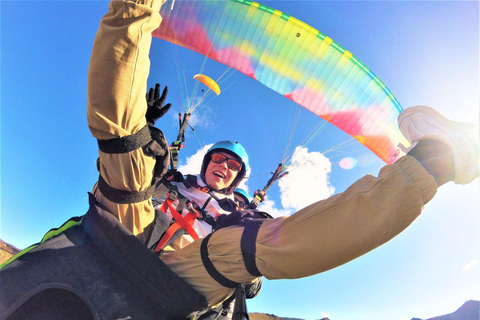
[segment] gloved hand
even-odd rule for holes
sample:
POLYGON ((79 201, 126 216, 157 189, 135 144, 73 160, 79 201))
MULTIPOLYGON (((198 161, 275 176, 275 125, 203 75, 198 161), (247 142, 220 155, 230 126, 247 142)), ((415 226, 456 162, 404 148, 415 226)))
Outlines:
POLYGON ((152 139, 147 145, 142 148, 145 154, 153 156, 156 158, 156 162, 154 170, 154 178, 152 183, 161 179, 168 169, 170 161, 170 155, 168 143, 164 136, 162 131, 154 126, 155 122, 167 112, 171 106, 170 102, 164 106, 165 101, 168 93, 168 87, 165 87, 160 97, 160 84, 156 83, 155 88, 150 88, 150 89, 146 96, 147 102, 146 120, 149 127, 152 139))
POLYGON ((153 156, 156 158, 156 162, 154 170, 154 181, 159 180, 164 176, 168 169, 170 161, 170 155, 168 143, 161 130, 155 127, 151 126, 149 127, 152 139, 147 145, 142 148, 145 154, 153 156))
POLYGON ((170 102, 164 106, 165 101, 168 93, 168 88, 166 85, 160 97, 160 83, 156 83, 155 88, 150 88, 149 92, 148 92, 146 97, 147 101, 146 119, 149 126, 154 126, 156 121, 164 115, 168 111, 171 106, 170 102))

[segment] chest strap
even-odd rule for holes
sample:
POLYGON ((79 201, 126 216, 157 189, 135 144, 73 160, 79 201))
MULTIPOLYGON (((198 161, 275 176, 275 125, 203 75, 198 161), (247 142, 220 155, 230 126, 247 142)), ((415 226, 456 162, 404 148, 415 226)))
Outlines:
MULTIPOLYGON (((171 211, 173 218, 172 223, 167 227, 163 229, 163 226, 158 229, 160 232, 152 230, 153 240, 149 242, 149 246, 154 253, 162 254, 165 247, 183 234, 188 233, 196 240, 198 236, 192 226, 196 219, 201 220, 205 222, 215 229, 216 219, 208 214, 204 209, 199 207, 195 202, 190 200, 179 192, 178 187, 172 184, 171 181, 183 183, 187 188, 191 187, 186 181, 181 173, 175 170, 170 170, 156 186, 156 190, 158 198, 171 199, 170 204, 163 202, 158 203, 160 207, 155 215, 165 214, 167 210, 171 211), (184 209, 188 212, 185 215, 181 216, 184 209), (177 200, 176 207, 170 205, 177 200), (188 229, 184 229, 182 225, 188 225, 188 229), (178 222, 175 217, 180 217, 178 222), (180 232, 182 228, 184 233, 180 232)), ((204 206, 205 208, 211 197, 207 201, 204 206)))
POLYGON ((178 229, 182 228, 195 240, 199 238, 198 234, 196 232, 193 227, 193 224, 199 215, 196 211, 191 203, 187 203, 188 212, 184 217, 174 208, 173 203, 176 198, 176 194, 172 193, 163 203, 159 210, 165 213, 169 210, 172 216, 175 221, 167 230, 162 236, 159 242, 153 250, 156 253, 160 253, 165 246, 175 233, 178 229))

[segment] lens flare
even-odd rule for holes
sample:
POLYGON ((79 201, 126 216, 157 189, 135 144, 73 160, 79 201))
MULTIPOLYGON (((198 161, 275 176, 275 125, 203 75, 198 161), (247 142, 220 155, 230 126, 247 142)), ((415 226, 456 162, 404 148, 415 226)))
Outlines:
POLYGON ((342 169, 349 170, 355 168, 357 164, 357 160, 355 158, 349 157, 347 157, 340 160, 339 164, 342 169))

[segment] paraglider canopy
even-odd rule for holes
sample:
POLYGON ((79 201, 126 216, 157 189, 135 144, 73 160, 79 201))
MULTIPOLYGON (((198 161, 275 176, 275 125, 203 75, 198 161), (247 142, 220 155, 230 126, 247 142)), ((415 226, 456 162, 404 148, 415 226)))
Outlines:
POLYGON ((403 109, 395 97, 379 78, 350 52, 316 29, 289 15, 252 1, 237 0, 223 1, 212 1, 193 0, 189 1, 178 1, 174 10, 160 9, 163 20, 159 28, 153 31, 153 36, 190 49, 240 72, 252 78, 298 104, 342 130, 369 149, 387 163, 394 163, 402 154, 398 144, 409 145, 398 128, 397 121, 398 116, 403 109))
POLYGON ((214 92, 215 92, 216 95, 219 95, 221 91, 219 86, 214 80, 207 76, 202 74, 196 74, 193 78, 203 83, 204 84, 214 92))

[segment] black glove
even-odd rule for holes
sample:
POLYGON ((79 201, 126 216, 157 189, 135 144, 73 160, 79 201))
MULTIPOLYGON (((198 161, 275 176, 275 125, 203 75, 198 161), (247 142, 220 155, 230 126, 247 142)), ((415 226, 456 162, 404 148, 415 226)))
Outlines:
POLYGON ((155 184, 155 181, 159 180, 164 176, 168 169, 170 161, 170 155, 168 143, 163 134, 161 130, 153 126, 149 126, 150 131, 152 139, 148 144, 143 147, 143 150, 145 154, 153 156, 156 158, 156 162, 154 170, 153 181, 155 184))
POLYGON ((164 115, 168 111, 171 106, 170 102, 164 106, 163 105, 165 102, 168 92, 168 88, 166 85, 160 97, 160 83, 156 83, 155 88, 150 88, 149 92, 148 92, 146 97, 147 101, 146 119, 149 126, 154 126, 156 121, 164 115))
POLYGON ((150 88, 146 96, 147 104, 146 119, 151 133, 152 139, 147 145, 143 147, 145 154, 153 156, 156 158, 156 162, 154 170, 154 181, 161 179, 168 169, 170 158, 169 146, 164 136, 162 131, 154 127, 155 122, 167 112, 171 106, 170 102, 163 107, 168 93, 168 87, 165 87, 161 96, 160 95, 160 84, 156 83, 155 88, 150 88))

